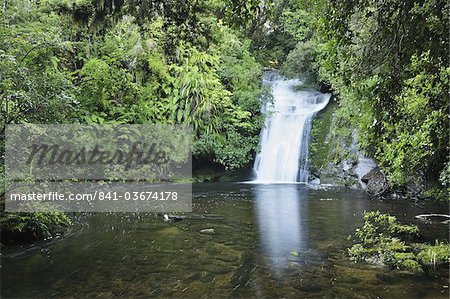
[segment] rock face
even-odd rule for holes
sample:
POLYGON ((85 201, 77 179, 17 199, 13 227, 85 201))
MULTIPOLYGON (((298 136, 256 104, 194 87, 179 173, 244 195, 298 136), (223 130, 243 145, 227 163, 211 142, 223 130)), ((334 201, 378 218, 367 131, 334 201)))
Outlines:
POLYGON ((335 126, 337 105, 332 102, 325 109, 314 118, 312 128, 311 145, 309 159, 309 175, 308 182, 312 185, 323 185, 342 186, 365 189, 370 196, 390 200, 404 199, 413 200, 421 200, 429 197, 424 192, 426 187, 424 174, 420 174, 407 183, 399 186, 388 181, 386 176, 377 165, 374 160, 359 148, 358 141, 359 132, 355 129, 351 132, 341 132, 341 136, 335 132, 343 129, 335 126))
POLYGON ((337 111, 339 107, 338 103, 332 100, 325 108, 317 114, 313 120, 311 134, 311 140, 309 154, 309 183, 313 185, 324 184, 322 185, 344 186, 354 188, 361 188, 366 190, 370 196, 386 199, 412 199, 416 200, 426 198, 423 194, 425 187, 425 178, 423 174, 415 178, 411 181, 401 186, 396 186, 388 182, 386 176, 377 166, 376 162, 370 158, 370 153, 362 151, 359 145, 358 138, 360 134, 356 128, 343 127, 339 122, 337 111))
POLYGON ((387 191, 388 187, 387 181, 385 176, 378 167, 375 167, 375 168, 368 172, 368 173, 361 177, 361 181, 366 184, 367 188, 367 192, 371 195, 376 196, 380 196, 387 191))
POLYGON ((311 182, 318 181, 322 184, 327 184, 339 186, 355 187, 359 187, 358 179, 356 174, 353 170, 353 167, 348 163, 335 164, 335 163, 330 162, 323 166, 319 171, 314 174, 320 178, 314 178, 311 182))
POLYGON ((364 156, 360 151, 358 145, 358 132, 354 129, 350 130, 339 128, 337 124, 337 113, 338 105, 335 101, 331 101, 326 108, 317 114, 313 121, 311 134, 310 153, 309 157, 310 167, 310 183, 316 183, 318 178, 321 184, 340 186, 345 186, 355 188, 365 188, 365 184, 361 182, 360 178, 376 166, 372 160, 364 156))
MULTIPOLYGON (((339 186, 344 186, 356 188, 368 189, 367 183, 361 179, 377 167, 375 162, 371 159, 363 156, 361 153, 357 153, 359 157, 352 160, 345 160, 338 164, 330 162, 322 167, 318 171, 314 171, 313 175, 310 178, 310 184, 329 184, 339 186)), ((375 183, 372 179, 371 184, 375 183)), ((367 180, 370 176, 365 178, 367 180)))
POLYGON ((357 175, 360 182, 362 188, 366 189, 366 184, 362 181, 362 177, 369 173, 372 170, 377 167, 375 161, 371 159, 364 156, 365 155, 360 154, 358 157, 358 162, 355 169, 354 170, 357 175))

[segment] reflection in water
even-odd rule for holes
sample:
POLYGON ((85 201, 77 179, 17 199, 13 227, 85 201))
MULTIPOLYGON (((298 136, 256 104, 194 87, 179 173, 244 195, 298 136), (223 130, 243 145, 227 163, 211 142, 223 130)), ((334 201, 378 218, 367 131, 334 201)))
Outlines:
POLYGON ((304 233, 308 231, 304 226, 306 223, 305 218, 307 205, 303 204, 297 184, 276 184, 274 185, 258 185, 255 189, 255 212, 257 216, 260 238, 263 253, 272 263, 275 268, 282 268, 289 257, 292 251, 300 252, 307 247, 307 237, 304 233))

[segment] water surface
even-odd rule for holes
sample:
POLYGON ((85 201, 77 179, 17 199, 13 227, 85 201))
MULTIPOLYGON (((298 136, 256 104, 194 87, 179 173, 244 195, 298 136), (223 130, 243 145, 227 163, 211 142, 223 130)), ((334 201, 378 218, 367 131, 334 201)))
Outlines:
POLYGON ((341 298, 448 298, 448 271, 436 278, 437 273, 414 275, 367 264, 355 264, 348 260, 344 249, 351 244, 347 238, 362 221, 362 211, 377 210, 395 215, 402 221, 418 224, 428 241, 448 239, 448 226, 439 223, 427 224, 413 217, 418 214, 442 211, 446 206, 427 202, 419 205, 404 201, 385 202, 368 200, 363 192, 350 189, 324 189, 316 190, 302 184, 267 185, 228 183, 204 183, 194 185, 194 215, 215 214, 208 220, 187 219, 177 222, 164 222, 163 217, 155 214, 94 214, 81 219, 72 229, 67 237, 24 255, 13 257, 17 252, 4 251, 2 263, 2 298, 27 297, 75 297, 110 298, 119 296, 134 297, 184 297, 201 298, 246 297, 271 298, 275 297, 294 298, 336 297, 341 298), (202 229, 215 229, 213 234, 200 233, 202 229), (290 255, 294 250, 299 256, 290 255))

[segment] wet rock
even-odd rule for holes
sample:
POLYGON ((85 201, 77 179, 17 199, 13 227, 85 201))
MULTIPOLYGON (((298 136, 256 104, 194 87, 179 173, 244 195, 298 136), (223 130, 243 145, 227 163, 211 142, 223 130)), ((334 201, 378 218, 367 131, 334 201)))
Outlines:
POLYGON ((216 259, 223 262, 232 263, 238 262, 239 258, 238 257, 234 255, 235 256, 229 255, 220 255, 216 257, 216 259))
POLYGON ((342 163, 342 168, 344 171, 348 171, 354 166, 347 161, 347 160, 344 160, 342 163))
POLYGON ((319 178, 315 178, 309 182, 311 183, 309 184, 316 185, 320 185, 320 181, 321 182, 319 178))
POLYGON ((321 283, 320 283, 313 278, 304 278, 296 285, 293 287, 301 291, 310 293, 321 292, 326 286, 321 283))
POLYGON ((184 219, 185 217, 186 216, 172 215, 164 214, 163 217, 164 217, 164 221, 180 221, 184 219))
POLYGON ((287 257, 287 261, 292 262, 294 262, 298 263, 303 262, 303 259, 301 257, 297 256, 291 256, 291 255, 287 257))
POLYGON ((357 175, 360 182, 362 188, 366 190, 366 185, 361 181, 362 177, 368 173, 372 170, 377 166, 374 160, 371 159, 364 156, 365 155, 360 154, 358 158, 358 162, 354 170, 357 175))
POLYGON ((287 261, 293 263, 297 265, 300 264, 305 264, 304 260, 298 256, 290 256, 292 255, 288 256, 287 261))
POLYGON ((183 278, 186 280, 198 280, 198 279, 200 275, 198 272, 190 272, 192 273, 187 273, 183 275, 183 278))
POLYGON ((208 272, 202 271, 200 277, 199 276, 199 281, 205 283, 211 283, 213 281, 214 277, 214 273, 210 272, 208 272))
POLYGON ((247 252, 245 256, 243 257, 242 262, 239 267, 234 272, 233 276, 231 280, 231 285, 235 287, 238 286, 242 285, 246 285, 252 278, 252 274, 257 268, 256 255, 252 252, 247 252))
POLYGON ((330 162, 319 170, 320 184, 329 184, 338 186, 359 187, 359 182, 356 174, 353 167, 350 167, 351 163, 347 162, 339 164, 334 163, 330 162), (347 165, 346 170, 343 167, 344 164, 347 165))
POLYGON ((385 176, 377 166, 361 178, 361 181, 367 185, 367 192, 371 195, 375 196, 379 196, 386 192, 388 187, 387 181, 385 176))

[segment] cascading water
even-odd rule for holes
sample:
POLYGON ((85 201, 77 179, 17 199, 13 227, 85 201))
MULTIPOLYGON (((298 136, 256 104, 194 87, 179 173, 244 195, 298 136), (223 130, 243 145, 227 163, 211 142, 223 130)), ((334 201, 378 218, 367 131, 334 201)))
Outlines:
POLYGON ((262 108, 262 112, 267 115, 266 124, 261 134, 260 145, 261 151, 257 156, 255 161, 254 168, 257 175, 256 182, 276 183, 307 182, 309 174, 308 169, 308 152, 312 118, 316 112, 320 111, 327 105, 331 95, 322 93, 315 91, 296 91, 295 87, 301 85, 301 81, 296 79, 286 80, 281 77, 276 73, 272 72, 265 75, 263 83, 271 85, 274 100, 273 103, 268 103, 262 108))

